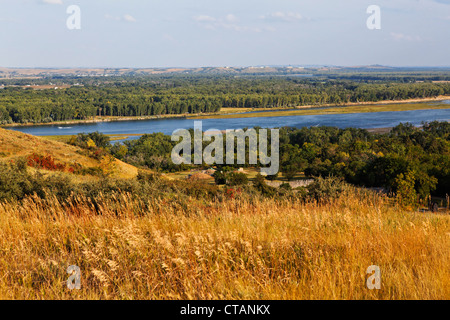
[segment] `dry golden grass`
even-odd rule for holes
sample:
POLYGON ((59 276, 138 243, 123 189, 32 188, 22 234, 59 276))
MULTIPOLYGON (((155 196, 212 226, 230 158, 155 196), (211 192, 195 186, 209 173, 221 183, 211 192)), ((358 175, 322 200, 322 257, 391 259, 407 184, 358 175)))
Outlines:
MULTIPOLYGON (((98 160, 85 156, 80 148, 57 141, 53 141, 46 139, 22 133, 17 131, 7 130, 0 128, 0 162, 8 162, 25 156, 25 158, 34 154, 41 155, 49 155, 53 157, 57 163, 68 165, 72 165, 76 163, 86 168, 97 167, 101 165, 98 160)), ((138 173, 138 169, 131 165, 125 163, 116 159, 115 162, 116 171, 114 172, 114 176, 127 179, 136 177, 138 173)), ((91 181, 94 177, 75 176, 73 181, 91 181)), ((46 173, 43 169, 39 171, 46 173)))
POLYGON ((96 214, 92 202, 79 198, 76 205, 65 206, 54 200, 27 199, 22 203, 4 203, 0 205, 0 298, 5 299, 450 299, 450 216, 405 212, 389 206, 385 199, 377 197, 362 198, 354 193, 328 204, 304 203, 299 201, 251 200, 234 199, 203 204, 194 201, 188 211, 176 202, 155 199, 148 211, 143 211, 144 204, 128 195, 119 193, 114 200, 104 200, 99 207, 101 215, 96 214), (381 290, 368 290, 365 285, 367 268, 371 265, 380 265, 382 276, 381 290), (70 291, 66 286, 68 265, 78 265, 82 271, 81 290, 70 291))

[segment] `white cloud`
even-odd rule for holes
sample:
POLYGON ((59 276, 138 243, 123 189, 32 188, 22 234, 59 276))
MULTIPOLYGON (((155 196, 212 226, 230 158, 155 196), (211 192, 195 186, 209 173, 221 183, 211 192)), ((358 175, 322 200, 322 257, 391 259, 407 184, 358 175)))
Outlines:
POLYGON ((247 26, 239 24, 239 20, 234 14, 229 14, 222 18, 216 18, 211 16, 205 15, 199 15, 192 18, 197 22, 204 28, 210 30, 225 29, 234 31, 239 32, 257 32, 257 33, 265 31, 274 31, 274 29, 270 27, 257 27, 247 26))
POLYGON ((57 5, 61 5, 63 4, 62 0, 42 0, 43 3, 48 4, 57 5))
POLYGON ((236 22, 238 20, 236 16, 232 14, 228 14, 225 18, 226 21, 231 22, 236 22))
POLYGON ((202 15, 194 17, 194 20, 198 22, 213 22, 217 20, 213 17, 205 15, 202 15))
POLYGON ((127 14, 122 17, 117 16, 113 16, 109 14, 105 14, 105 18, 109 20, 119 21, 132 22, 134 22, 133 23, 137 21, 134 17, 128 14, 127 14))
POLYGON ((136 22, 137 20, 132 16, 128 14, 124 15, 124 20, 128 22, 136 22))
POLYGON ((163 39, 170 42, 174 42, 176 41, 174 37, 171 35, 166 33, 162 35, 163 39))
POLYGON ((401 33, 396 33, 392 32, 391 35, 391 36, 394 40, 401 41, 420 41, 422 40, 421 37, 417 36, 408 35, 401 33))
POLYGON ((275 12, 268 15, 264 15, 260 17, 261 19, 266 20, 275 20, 288 22, 299 21, 304 19, 304 18, 300 13, 292 12, 275 12))

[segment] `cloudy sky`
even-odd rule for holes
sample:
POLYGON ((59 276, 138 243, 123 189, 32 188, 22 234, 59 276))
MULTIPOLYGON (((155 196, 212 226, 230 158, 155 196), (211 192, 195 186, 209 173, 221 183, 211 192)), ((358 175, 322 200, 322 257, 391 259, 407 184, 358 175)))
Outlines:
POLYGON ((278 65, 335 65, 346 66, 379 64, 395 66, 450 66, 450 0, 227 0, 0 0, 0 67, 180 67, 278 65), (370 15, 366 12, 369 5, 378 5, 381 9, 381 30, 369 30, 366 23, 370 15), (66 11, 70 5, 78 5, 81 11, 81 30, 69 30, 66 23, 69 16, 66 11))

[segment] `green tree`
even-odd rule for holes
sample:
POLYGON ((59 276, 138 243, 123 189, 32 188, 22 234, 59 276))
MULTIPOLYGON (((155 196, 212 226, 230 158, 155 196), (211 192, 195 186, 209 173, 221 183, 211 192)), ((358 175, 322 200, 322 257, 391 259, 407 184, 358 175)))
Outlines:
POLYGON ((415 188, 415 171, 409 171, 405 174, 399 174, 395 180, 395 183, 398 203, 405 208, 411 208, 415 207, 417 200, 417 194, 415 188))

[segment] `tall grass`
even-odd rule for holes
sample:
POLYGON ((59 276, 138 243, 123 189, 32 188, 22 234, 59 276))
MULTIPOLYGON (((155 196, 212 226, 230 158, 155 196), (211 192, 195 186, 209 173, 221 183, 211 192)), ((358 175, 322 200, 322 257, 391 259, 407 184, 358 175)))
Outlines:
POLYGON ((147 204, 126 193, 119 193, 95 204, 82 196, 66 205, 51 197, 45 200, 32 196, 19 203, 0 203, 0 298, 5 299, 450 299, 450 216, 405 212, 391 206, 380 196, 363 196, 353 192, 328 203, 303 202, 294 200, 230 199, 222 201, 193 204, 188 210, 175 201, 157 199, 147 204), (381 290, 369 290, 366 286, 366 268, 377 264, 381 269, 381 290), (69 276, 65 271, 70 264, 81 268, 81 290, 69 290, 65 284, 69 276))

